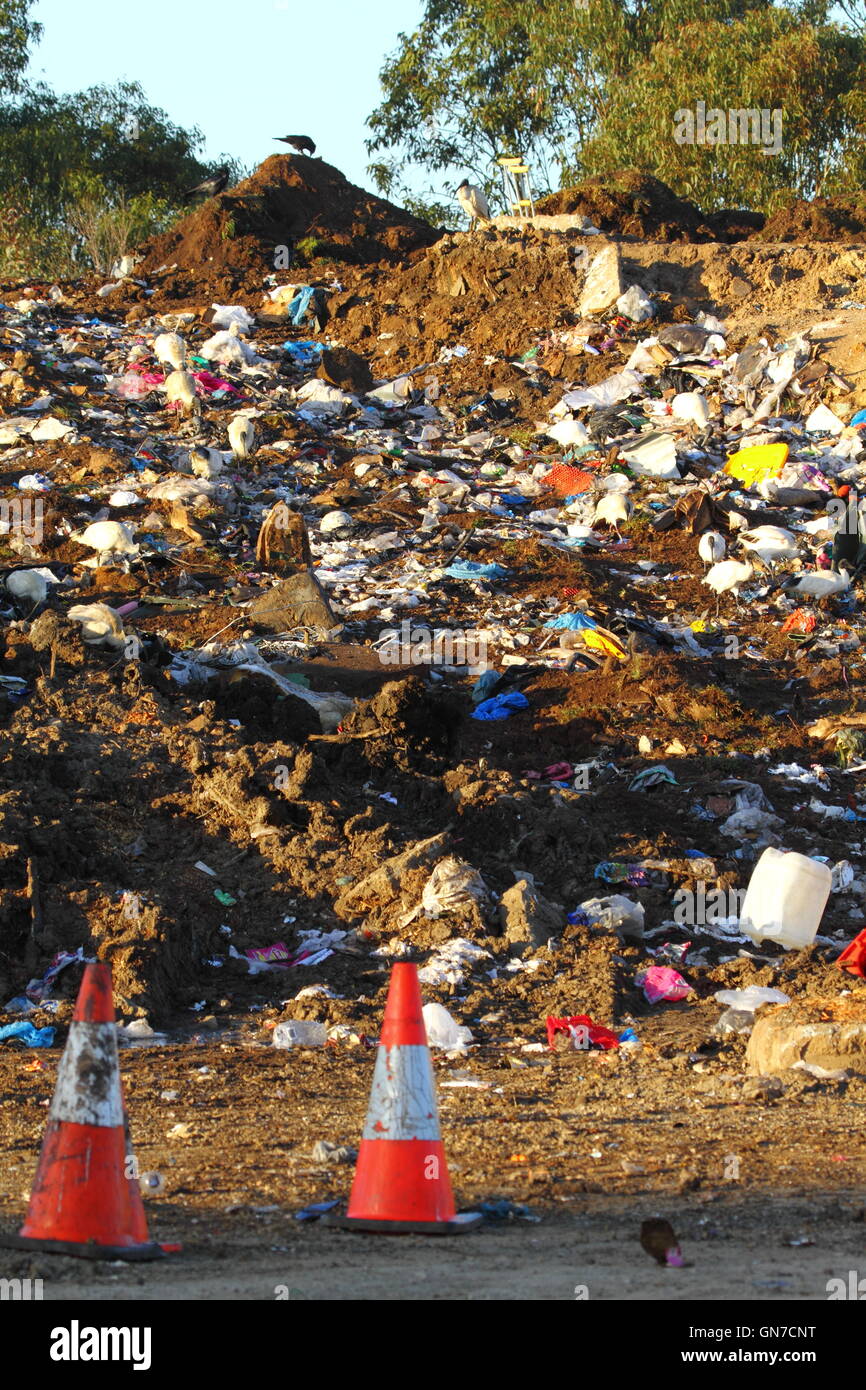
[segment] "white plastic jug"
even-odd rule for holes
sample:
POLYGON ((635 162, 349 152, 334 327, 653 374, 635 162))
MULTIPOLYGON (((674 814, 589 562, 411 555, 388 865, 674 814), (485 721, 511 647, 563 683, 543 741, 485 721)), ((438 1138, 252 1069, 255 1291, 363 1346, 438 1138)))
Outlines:
POLYGON ((744 900, 740 918, 740 930, 758 943, 765 939, 777 941, 787 949, 802 949, 813 942, 830 893, 832 874, 827 866, 813 859, 795 852, 783 852, 771 847, 766 849, 754 868, 744 900))

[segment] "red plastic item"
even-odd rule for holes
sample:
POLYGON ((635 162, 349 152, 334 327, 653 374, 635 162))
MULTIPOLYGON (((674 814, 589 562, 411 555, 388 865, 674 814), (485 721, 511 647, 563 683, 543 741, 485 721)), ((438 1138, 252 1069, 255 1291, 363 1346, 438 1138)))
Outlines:
POLYGON ((619 1036, 611 1030, 596 1024, 586 1015, 561 1018, 547 1017, 547 1032, 549 1050, 554 1050, 553 1040, 556 1035, 562 1033, 570 1033, 572 1028, 582 1027, 587 1029, 590 1044, 606 1051, 619 1047, 619 1036))
POLYGON ((866 936, 866 930, 864 930, 849 944, 838 958, 837 962, 838 968, 866 979, 866 936))

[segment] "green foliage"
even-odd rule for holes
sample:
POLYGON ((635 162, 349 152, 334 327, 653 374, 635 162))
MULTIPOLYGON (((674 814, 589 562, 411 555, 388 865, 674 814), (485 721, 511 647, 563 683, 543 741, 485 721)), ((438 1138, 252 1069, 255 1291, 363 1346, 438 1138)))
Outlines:
POLYGON ((295 249, 297 257, 300 257, 305 264, 309 264, 316 256, 319 252, 322 246, 320 239, 314 236, 307 236, 297 241, 295 249))
POLYGON ((26 69, 31 45, 39 40, 42 32, 42 25, 30 19, 29 15, 32 8, 32 0, 0 0, 0 94, 13 94, 20 90, 23 84, 23 75, 26 69))
POLYGON ((557 167, 562 182, 633 167, 656 175, 709 209, 722 205, 746 205, 769 210, 788 197, 849 190, 866 176, 866 4, 863 0, 778 0, 512 0, 425 0, 418 29, 403 35, 380 73, 384 99, 369 118, 368 151, 379 159, 370 169, 381 191, 405 189, 408 169, 417 164, 428 171, 462 171, 491 190, 500 183, 496 158, 517 152, 530 161, 536 196, 554 181, 550 171, 557 167), (677 110, 693 109, 699 100, 709 109, 782 111, 781 149, 770 156, 752 139, 727 144, 683 143, 675 139, 677 110))
POLYGON ((43 84, 23 88, 16 96, 0 102, 0 201, 16 209, 16 243, 5 255, 5 262, 26 266, 22 274, 62 275, 92 267, 106 274, 115 256, 106 264, 110 247, 121 247, 119 254, 166 227, 179 214, 182 193, 220 167, 201 162, 195 153, 203 141, 199 131, 178 128, 163 111, 149 104, 139 84, 123 82, 112 87, 97 86, 73 95, 58 95, 43 84))

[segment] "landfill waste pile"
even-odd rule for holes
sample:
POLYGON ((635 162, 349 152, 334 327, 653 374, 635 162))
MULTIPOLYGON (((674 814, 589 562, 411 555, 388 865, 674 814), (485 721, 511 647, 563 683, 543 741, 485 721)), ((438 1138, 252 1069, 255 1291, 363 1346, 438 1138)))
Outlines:
MULTIPOLYGON (((442 235, 346 184, 338 207, 322 161, 279 156, 103 282, 1 285, 0 296, 0 1060, 9 1100, 0 1112, 2 1142, 32 1163, 85 964, 111 964, 127 1101, 141 1162, 159 1176, 160 1223, 216 1217, 224 1244, 251 1214, 345 1199, 347 1162, 357 1150, 392 964, 417 962, 455 1186, 463 1203, 510 1200, 547 1212, 589 1194, 675 1195, 677 1241, 709 1239, 701 1204, 786 1190, 815 1170, 843 1202, 866 1147, 848 1107, 866 1102, 865 818, 866 304, 866 243, 638 243, 597 228, 442 235), (295 193, 297 218, 284 237, 319 236, 324 246, 306 265, 274 270, 273 245, 295 193)), ((21 1210, 22 1167, 3 1176, 0 1212, 10 1227, 21 1210)))

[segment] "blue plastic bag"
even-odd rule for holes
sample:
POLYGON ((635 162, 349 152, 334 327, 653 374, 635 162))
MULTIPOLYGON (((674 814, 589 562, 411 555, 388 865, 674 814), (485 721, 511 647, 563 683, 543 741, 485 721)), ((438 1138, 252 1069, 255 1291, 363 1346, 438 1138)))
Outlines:
POLYGON ((19 1038, 29 1047, 50 1047, 54 1044, 55 1029, 51 1025, 38 1030, 30 1021, 20 1021, 0 1027, 0 1042, 13 1038, 19 1038))
POLYGON ((480 704, 473 713, 471 717, 475 719, 490 721, 507 719, 511 714, 529 706, 529 702, 526 696, 519 692, 498 695, 480 704))

